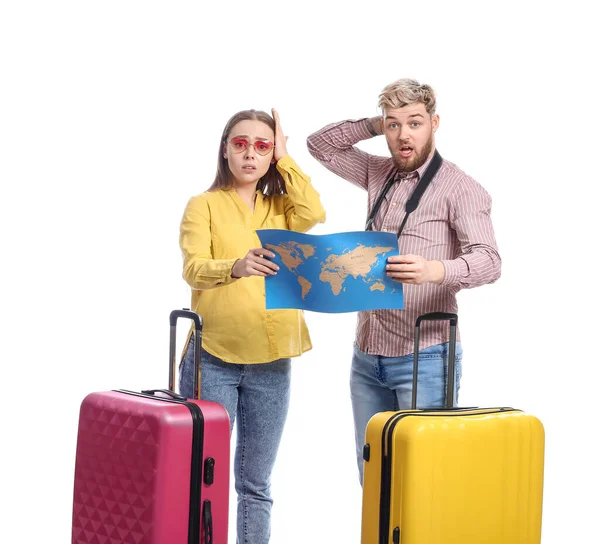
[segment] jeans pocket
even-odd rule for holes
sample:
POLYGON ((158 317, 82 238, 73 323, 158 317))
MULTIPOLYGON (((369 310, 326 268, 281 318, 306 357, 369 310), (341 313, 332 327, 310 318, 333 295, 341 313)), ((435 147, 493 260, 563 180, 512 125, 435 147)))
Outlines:
POLYGON ((439 359, 446 356, 447 350, 447 344, 436 344, 423 349, 419 350, 419 360, 424 359, 439 359))

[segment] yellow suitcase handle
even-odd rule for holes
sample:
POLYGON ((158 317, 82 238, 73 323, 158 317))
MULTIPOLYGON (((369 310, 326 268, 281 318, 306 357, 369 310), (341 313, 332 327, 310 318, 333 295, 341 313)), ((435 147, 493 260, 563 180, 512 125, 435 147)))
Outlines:
POLYGON ((448 360, 448 376, 445 409, 453 409, 454 401, 455 369, 456 345, 456 332, 458 320, 457 314, 445 312, 432 312, 418 317, 416 321, 415 330, 414 360, 412 394, 412 409, 417 409, 418 362, 419 342, 421 321, 450 321, 450 334, 448 360))

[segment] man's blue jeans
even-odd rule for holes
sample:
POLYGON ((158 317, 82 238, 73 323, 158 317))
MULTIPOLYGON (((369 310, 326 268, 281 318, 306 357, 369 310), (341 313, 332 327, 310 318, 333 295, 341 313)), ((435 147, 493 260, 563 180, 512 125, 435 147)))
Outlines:
MULTIPOLYGON (((352 364, 350 381, 351 397, 354 419, 357 460, 361 485, 363 480, 363 447, 365 443, 365 434, 367 423, 377 412, 410 409, 412 401, 413 354, 397 357, 386 357, 364 353, 355 346, 352 364)), ((417 395, 417 408, 442 407, 445 402, 447 383, 448 343, 433 346, 420 350, 417 395)), ((455 385, 454 400, 456 404, 460 382, 462 352, 461 343, 457 342, 456 350, 455 385)))
MULTIPOLYGON (((202 349, 201 364, 201 399, 216 402, 225 407, 230 417, 231 431, 237 418, 237 442, 234 461, 235 487, 237 494, 237 544, 265 544, 269 543, 272 500, 270 490, 271 474, 278 450, 288 410, 290 394, 291 362, 289 358, 261 364, 237 364, 224 362, 202 349)), ((191 338, 183 361, 180 373, 180 393, 189 398, 193 396, 193 369, 194 337, 191 338)))

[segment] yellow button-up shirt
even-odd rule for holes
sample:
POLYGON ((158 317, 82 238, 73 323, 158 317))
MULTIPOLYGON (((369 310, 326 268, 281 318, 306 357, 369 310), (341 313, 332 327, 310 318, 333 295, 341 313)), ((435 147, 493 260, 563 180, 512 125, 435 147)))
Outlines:
POLYGON ((325 213, 318 193, 290 155, 280 158, 276 166, 286 183, 287 194, 266 196, 257 190, 254 213, 233 189, 205 192, 190 199, 183 215, 180 232, 180 245, 184 259, 183 276, 192 289, 192 307, 203 319, 203 346, 206 351, 226 362, 239 363, 265 363, 281 358, 298 356, 312 347, 302 310, 266 310, 264 277, 253 276, 236 279, 231 277, 232 268, 236 260, 245 257, 249 250, 262 246, 255 230, 268 228, 285 229, 304 232, 325 219, 325 213))

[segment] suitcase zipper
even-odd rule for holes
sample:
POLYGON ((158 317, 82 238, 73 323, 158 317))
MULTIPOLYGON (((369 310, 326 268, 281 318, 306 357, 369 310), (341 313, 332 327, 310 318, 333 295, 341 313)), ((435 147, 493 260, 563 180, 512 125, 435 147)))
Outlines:
MULTIPOLYGON (((398 413, 389 418, 385 424, 382 433, 382 446, 380 500, 380 513, 379 544, 389 544, 389 536, 391 511, 391 479, 392 461, 393 431, 398 422, 405 417, 411 416, 428 417, 455 416, 464 416, 465 414, 459 410, 445 410, 441 408, 438 410, 429 412, 419 411, 398 413)), ((490 410, 484 409, 467 415, 479 415, 492 414, 500 412, 519 411, 512 408, 507 407, 490 410)), ((400 540, 400 527, 395 527, 393 534, 393 544, 399 544, 400 540)))
POLYGON ((192 419, 192 447, 191 466, 190 489, 190 504, 188 526, 188 544, 197 544, 200 540, 200 527, 201 515, 200 511, 201 497, 201 475, 202 477, 201 468, 203 455, 204 433, 204 420, 202 412, 199 406, 191 402, 155 396, 151 394, 144 394, 126 390, 114 390, 117 392, 170 403, 184 405, 189 409, 192 419))
POLYGON ((195 403, 183 402, 191 412, 193 423, 192 452, 190 494, 190 502, 189 525, 188 538, 189 544, 195 544, 200 541, 200 526, 201 482, 201 469, 203 452, 204 432, 204 421, 201 409, 195 403))

